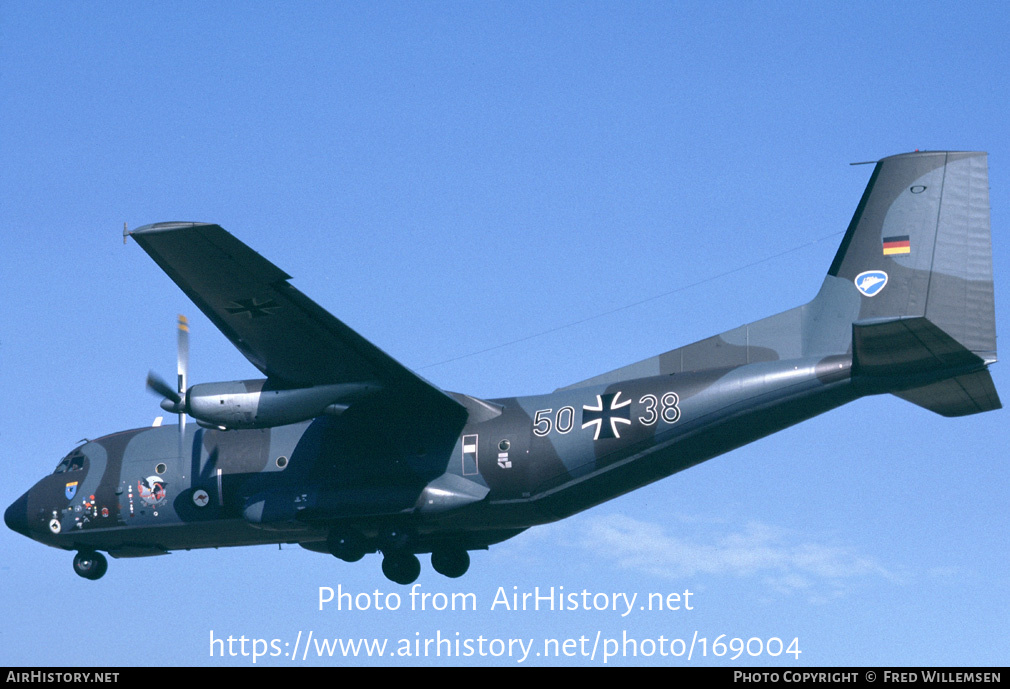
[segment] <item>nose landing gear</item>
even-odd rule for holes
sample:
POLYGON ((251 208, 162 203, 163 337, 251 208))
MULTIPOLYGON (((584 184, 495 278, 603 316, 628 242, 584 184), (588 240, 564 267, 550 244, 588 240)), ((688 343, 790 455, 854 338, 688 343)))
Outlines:
POLYGON ((73 560, 73 567, 76 574, 86 579, 92 580, 96 580, 100 578, 106 573, 108 565, 107 559, 100 553, 93 551, 80 551, 75 556, 73 560))

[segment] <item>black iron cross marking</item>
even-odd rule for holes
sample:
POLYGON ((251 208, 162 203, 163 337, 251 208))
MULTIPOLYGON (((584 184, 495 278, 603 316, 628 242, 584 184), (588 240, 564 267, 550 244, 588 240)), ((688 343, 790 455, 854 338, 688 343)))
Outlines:
POLYGON ((281 307, 273 299, 261 303, 254 299, 244 299, 232 301, 233 306, 224 308, 228 313, 235 315, 245 313, 252 319, 268 316, 281 307))
POLYGON ((619 403, 617 401, 621 393, 620 391, 611 394, 597 395, 597 406, 583 405, 582 429, 595 424, 594 441, 603 438, 620 438, 617 428, 617 424, 630 424, 630 399, 619 403))

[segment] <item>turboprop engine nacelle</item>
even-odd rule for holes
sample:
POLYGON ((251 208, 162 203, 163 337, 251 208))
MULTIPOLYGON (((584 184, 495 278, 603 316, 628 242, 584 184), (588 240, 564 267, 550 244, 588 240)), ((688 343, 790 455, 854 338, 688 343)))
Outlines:
POLYGON ((195 418, 201 425, 231 429, 245 429, 266 428, 304 421, 325 414, 339 415, 355 400, 378 389, 378 385, 360 384, 336 384, 290 389, 275 389, 269 380, 259 379, 201 384, 190 386, 180 404, 166 398, 160 405, 167 411, 176 412, 184 411, 195 418))

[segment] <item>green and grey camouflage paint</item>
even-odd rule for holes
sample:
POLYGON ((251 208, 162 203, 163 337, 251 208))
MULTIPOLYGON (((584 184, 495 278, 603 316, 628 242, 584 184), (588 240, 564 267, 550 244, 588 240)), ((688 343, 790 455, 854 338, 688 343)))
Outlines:
POLYGON ((966 152, 915 152, 879 160, 817 297, 807 304, 541 396, 483 400, 441 390, 408 370, 289 285, 285 274, 215 224, 165 223, 137 229, 132 236, 267 379, 192 386, 165 407, 197 417, 200 428, 162 427, 127 431, 84 443, 6 510, 5 521, 14 530, 53 547, 77 551, 74 568, 82 577, 99 578, 108 566, 100 550, 117 557, 157 555, 173 550, 269 543, 294 543, 353 562, 369 552, 384 552, 383 571, 393 582, 410 583, 420 571, 416 553, 431 553, 434 568, 450 577, 466 572, 469 550, 486 548, 536 525, 560 519, 863 396, 888 392, 945 416, 972 414, 1001 407, 987 368, 996 358, 986 154, 966 152))

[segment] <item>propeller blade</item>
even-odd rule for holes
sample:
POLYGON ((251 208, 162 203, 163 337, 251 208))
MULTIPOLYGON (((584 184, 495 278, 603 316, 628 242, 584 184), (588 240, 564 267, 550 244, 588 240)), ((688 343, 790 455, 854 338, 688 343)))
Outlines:
POLYGON ((179 418, 179 457, 182 458, 184 454, 187 415, 186 410, 186 402, 189 350, 189 330, 187 317, 179 314, 177 324, 178 335, 177 344, 177 391, 153 372, 149 371, 146 382, 148 389, 164 397, 160 406, 167 411, 177 413, 179 418))
POLYGON ((188 321, 185 316, 180 314, 178 317, 178 346, 177 359, 178 391, 180 396, 184 396, 187 388, 189 350, 189 330, 188 321))
MULTIPOLYGON (((177 324, 178 331, 177 360, 178 395, 180 400, 185 397, 187 389, 189 350, 189 329, 187 317, 179 313, 177 324)), ((179 413, 180 454, 185 435, 186 415, 184 404, 179 413)))
POLYGON ((181 403, 182 399, 180 395, 170 386, 153 372, 149 372, 146 382, 148 389, 177 404, 181 403))

